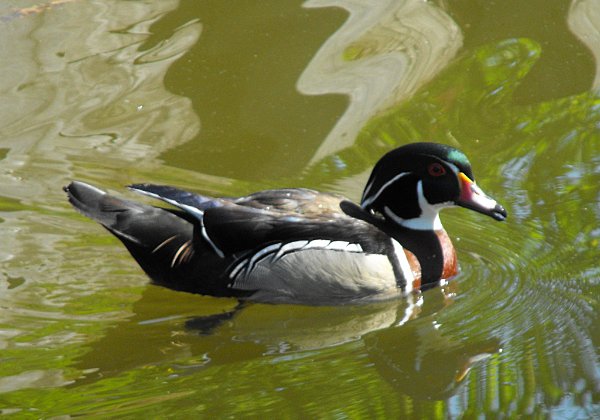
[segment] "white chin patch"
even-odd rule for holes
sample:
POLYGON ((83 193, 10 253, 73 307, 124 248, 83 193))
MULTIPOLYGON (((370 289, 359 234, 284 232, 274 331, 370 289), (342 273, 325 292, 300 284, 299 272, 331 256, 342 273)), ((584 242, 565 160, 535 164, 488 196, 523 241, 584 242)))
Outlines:
POLYGON ((425 197, 423 191, 422 181, 417 182, 417 192, 419 205, 421 209, 421 215, 415 218, 407 219, 400 218, 387 207, 384 208, 385 214, 397 223, 404 227, 417 230, 442 230, 443 228, 439 215, 439 211, 444 208, 452 207, 455 205, 451 202, 434 204, 430 204, 425 197))

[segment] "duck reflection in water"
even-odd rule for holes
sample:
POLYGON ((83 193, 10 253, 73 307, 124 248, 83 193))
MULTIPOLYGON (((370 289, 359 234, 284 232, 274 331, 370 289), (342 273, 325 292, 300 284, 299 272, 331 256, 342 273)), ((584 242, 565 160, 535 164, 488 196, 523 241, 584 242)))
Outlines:
POLYGON ((494 337, 475 340, 463 337, 444 325, 443 320, 446 310, 453 310, 454 282, 442 288, 436 288, 413 296, 407 300, 397 300, 365 305, 314 307, 295 305, 238 304, 234 301, 173 292, 173 299, 180 299, 179 305, 158 305, 165 298, 163 289, 154 286, 146 289, 141 300, 134 305, 135 316, 109 330, 79 362, 77 367, 87 373, 72 386, 94 381, 142 366, 168 363, 180 375, 192 374, 207 367, 246 362, 267 357, 278 357, 283 354, 295 354, 300 364, 304 356, 330 347, 347 345, 369 359, 379 375, 401 393, 416 398, 438 399, 451 395, 465 378, 472 364, 499 350, 499 340, 494 337), (190 316, 194 308, 210 308, 214 313, 201 316, 190 316), (136 351, 131 351, 131 342, 136 341, 136 351))
POLYGON ((430 318, 426 317, 406 324, 399 328, 387 328, 365 336, 363 341, 370 359, 382 378, 402 394, 407 395, 416 400, 444 400, 454 395, 467 376, 472 367, 478 362, 485 360, 500 350, 500 340, 494 337, 475 341, 463 339, 450 334, 446 334, 443 327, 430 318))

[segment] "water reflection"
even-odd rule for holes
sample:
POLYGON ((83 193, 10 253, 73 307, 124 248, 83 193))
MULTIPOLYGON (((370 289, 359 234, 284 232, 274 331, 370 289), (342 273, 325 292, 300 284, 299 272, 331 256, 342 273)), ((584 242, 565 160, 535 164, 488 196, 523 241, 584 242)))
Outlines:
POLYGON ((358 133, 370 119, 385 109, 406 99, 425 83, 432 78, 454 58, 462 44, 462 33, 453 20, 441 9, 431 3, 418 0, 395 2, 337 0, 310 0, 304 3, 304 7, 341 7, 351 13, 345 24, 328 39, 314 56, 298 80, 298 90, 309 95, 339 93, 350 96, 349 106, 320 145, 310 162, 314 163, 342 149, 352 145, 358 133))
POLYGON ((595 76, 593 86, 596 91, 600 86, 600 31, 597 24, 600 20, 600 4, 593 0, 584 0, 580 1, 573 1, 569 12, 567 21, 571 30, 592 52, 594 56, 596 64, 595 69, 595 76))
MULTIPOLYGON (((567 21, 580 40, 570 34, 562 16, 542 22, 533 6, 524 7, 519 18, 560 43, 524 38, 508 24, 483 47, 481 33, 467 28, 487 8, 461 9, 466 20, 456 19, 459 2, 390 2, 390 14, 341 1, 348 11, 277 2, 264 15, 226 4, 187 2, 72 2, 33 16, 0 21, 0 30, 7 49, 0 63, 0 231, 0 361, 3 413, 33 409, 42 416, 77 414, 145 415, 158 413, 256 415, 368 417, 378 412, 383 417, 538 416, 594 417, 600 400, 599 356, 600 150, 599 137, 600 103, 596 92, 586 90, 598 73, 590 64, 597 55, 598 2, 573 1, 567 21), (69 178, 84 178, 112 188, 138 180, 174 184, 215 194, 240 194, 266 186, 299 184, 338 191, 357 199, 367 171, 384 152, 406 141, 431 139, 456 144, 471 155, 478 179, 511 210, 509 224, 482 226, 479 216, 448 210, 442 220, 456 242, 462 270, 449 297, 430 290, 414 313, 402 302, 351 308, 313 308, 254 305, 232 313, 237 302, 179 294, 146 285, 146 279, 116 242, 72 212, 59 189, 69 178), (371 117, 375 109, 388 109, 370 120, 352 144, 353 118, 339 120, 348 99, 334 95, 306 98, 293 89, 308 62, 300 85, 310 93, 326 92, 332 79, 332 92, 349 93, 351 113, 360 122, 371 117), (377 73, 377 61, 400 63, 407 79, 378 82, 375 88, 352 69, 400 77, 385 66, 377 73), (568 89, 545 92, 544 73, 561 74, 568 89), (214 324, 199 332, 186 329, 188 319, 216 315, 214 324), (438 70, 457 50, 459 41, 465 42, 460 57, 439 74, 438 70), (336 140, 322 148, 313 167, 305 168, 325 137, 336 140), (230 93, 223 102, 213 99, 223 90, 230 93), (449 34, 448 43, 438 45, 440 34, 449 34), (214 175, 220 173, 242 177, 239 181, 214 175), (223 46, 233 55, 241 60, 226 59, 223 46), (203 137, 200 120, 213 138, 203 137), (245 39, 243 55, 235 41, 245 39), (542 59, 555 49, 554 61, 542 59), (379 85, 391 90, 386 100, 379 85), (418 21, 414 31, 402 26, 418 21), (197 88, 207 79, 210 90, 197 88)), ((517 6, 498 7, 502 22, 510 22, 517 6)), ((567 11, 565 1, 552 10, 567 11)))
MULTIPOLYGON (((168 164, 213 175, 257 181, 299 174, 316 149, 346 108, 349 100, 341 95, 306 96, 297 91, 296 84, 307 63, 328 37, 341 26, 348 15, 344 10, 332 7, 317 9, 302 8, 302 1, 264 0, 260 2, 207 0, 202 2, 187 0, 181 2, 179 7, 152 26, 154 32, 172 31, 191 20, 198 19, 204 27, 201 41, 194 45, 182 58, 171 66, 165 78, 165 86, 169 91, 190 98, 194 110, 201 120, 202 127, 193 140, 161 156, 168 164)), ((161 41, 152 37, 147 44, 151 46, 161 41)))
POLYGON ((69 229, 80 229, 61 205, 64 199, 59 187, 72 177, 100 178, 109 183, 134 162, 138 169, 157 167, 155 157, 163 151, 187 140, 198 128, 198 121, 186 99, 167 92, 162 83, 165 71, 199 36, 201 26, 191 24, 181 29, 162 45, 148 51, 139 52, 139 46, 148 36, 148 29, 154 21, 176 6, 178 2, 76 2, 62 1, 49 3, 17 13, 11 8, 0 22, 0 36, 3 40, 0 89, 0 287, 0 333, 2 392, 22 389, 58 387, 71 382, 74 374, 63 354, 71 354, 90 337, 105 327, 104 322, 113 322, 126 316, 122 303, 133 298, 136 283, 117 269, 118 257, 112 260, 114 266, 82 264, 77 260, 93 261, 98 255, 110 256, 94 237, 73 239, 69 229), (102 293, 110 278, 124 281, 111 292, 112 299, 102 293), (161 60, 147 60, 151 53, 161 60))
POLYGON ((191 370, 242 363, 267 356, 290 355, 288 359, 303 358, 302 353, 317 351, 350 343, 359 343, 381 376, 400 392, 415 398, 442 399, 450 397, 464 380, 473 364, 486 358, 499 350, 499 338, 492 337, 467 341, 450 328, 440 323, 440 315, 452 302, 455 285, 411 297, 408 301, 393 301, 361 306, 339 307, 312 307, 281 305, 237 304, 233 301, 166 292, 178 302, 179 311, 174 311, 174 306, 163 306, 163 314, 157 314, 156 305, 164 301, 165 297, 162 288, 148 287, 141 300, 134 305, 135 315, 112 329, 76 362, 78 369, 86 374, 73 385, 79 386, 143 366, 169 363, 182 374, 189 374, 191 370), (182 307, 191 311, 201 306, 205 315, 199 316, 181 311, 182 307), (135 350, 130 349, 133 340, 136 344, 135 350))
POLYGON ((402 328, 390 328, 368 336, 364 339, 367 354, 380 375, 393 386, 395 390, 416 400, 444 400, 453 396, 466 378, 473 365, 490 357, 501 349, 499 339, 492 337, 481 340, 464 340, 459 337, 445 334, 443 326, 429 319, 423 321, 408 323, 402 328))
POLYGON ((176 2, 160 2, 140 3, 111 1, 104 5, 97 3, 81 4, 66 2, 59 7, 43 9, 37 15, 1 22, 0 31, 11 42, 6 43, 1 66, 3 76, 0 107, 0 137, 7 156, 1 162, 0 185, 4 196, 20 199, 26 190, 30 195, 59 194, 54 188, 72 175, 72 162, 77 159, 92 162, 102 157, 104 166, 120 167, 135 162, 139 165, 155 165, 153 158, 165 150, 188 140, 198 129, 199 125, 187 99, 167 92, 161 83, 165 72, 180 55, 196 42, 200 33, 200 25, 193 23, 179 29, 169 40, 149 51, 139 51, 140 44, 147 38, 150 24, 176 6, 176 2), (148 60, 151 55, 161 59, 148 60))
MULTIPOLYGON (((515 87, 514 102, 522 104, 531 104, 542 101, 554 100, 588 90, 593 80, 595 71, 594 60, 587 47, 591 44, 592 39, 586 41, 582 38, 578 39, 569 29, 575 27, 567 22, 573 22, 573 16, 591 12, 598 6, 591 6, 592 1, 583 2, 576 0, 555 1, 551 4, 544 0, 531 0, 525 3, 518 0, 506 0, 499 2, 474 2, 467 0, 447 1, 439 0, 463 31, 465 48, 470 51, 486 43, 496 43, 503 40, 517 37, 535 40, 543 48, 543 53, 539 58, 537 65, 531 69, 520 85, 515 87), (543 24, 532 24, 532 18, 543 24)), ((588 18, 579 19, 579 21, 588 20, 587 27, 593 26, 594 14, 590 13, 588 18)))

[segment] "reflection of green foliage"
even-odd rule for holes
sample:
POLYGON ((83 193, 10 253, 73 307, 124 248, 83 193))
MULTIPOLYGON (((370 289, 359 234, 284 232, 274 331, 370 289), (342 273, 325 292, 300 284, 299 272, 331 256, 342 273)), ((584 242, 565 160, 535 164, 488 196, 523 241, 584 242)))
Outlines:
POLYGON ((454 143, 459 138, 460 146, 468 153, 477 144, 473 141, 480 138, 487 148, 495 147, 484 140, 492 138, 497 145, 502 139, 497 134, 508 133, 511 125, 521 112, 513 112, 514 106, 510 102, 510 95, 534 64, 539 55, 539 47, 531 40, 517 39, 486 46, 457 62, 432 82, 424 87, 410 100, 392 108, 369 122, 359 135, 353 146, 327 159, 315 168, 313 172, 322 174, 325 168, 337 176, 356 173, 370 168, 377 159, 387 151, 402 144, 415 141, 434 141, 454 143))
MULTIPOLYGON (((478 324, 480 331, 498 328, 500 320, 508 317, 504 329, 516 328, 512 335, 515 340, 530 340, 536 346, 524 349, 521 342, 508 344, 513 351, 526 352, 521 366, 515 367, 510 359, 501 358, 486 367, 487 376, 471 383, 466 412, 476 416, 483 411, 513 416, 516 412, 542 413, 537 403, 541 395, 548 407, 559 403, 566 394, 598 396, 599 377, 585 373, 585 364, 594 363, 594 352, 578 354, 578 345, 564 343, 570 335, 590 334, 600 303, 597 281, 600 232, 600 159, 600 99, 592 92, 546 102, 520 105, 513 102, 513 93, 540 56, 540 47, 529 39, 510 39, 485 46, 458 61, 408 101, 397 105, 368 123, 353 146, 321 162, 311 173, 328 174, 333 178, 352 175, 369 169, 383 153, 402 144, 414 141, 438 141, 454 144, 471 156, 476 177, 485 179, 481 184, 509 208, 509 223, 502 228, 486 226, 495 251, 477 250, 493 265, 504 271, 495 273, 496 277, 509 276, 512 291, 504 290, 497 284, 490 284, 490 289, 515 294, 500 301, 512 303, 509 307, 495 307, 496 296, 479 297, 469 304, 486 312, 489 321, 478 324), (578 360, 578 370, 570 372, 563 354, 572 354, 571 360, 578 360), (578 377, 585 377, 583 390, 575 384, 578 377), (486 406, 500 401, 500 406, 493 410, 486 406), (483 380, 486 395, 478 394, 483 380), (555 343, 562 343, 559 350, 549 349, 555 343), (528 330, 539 332, 532 337, 528 330)), ((465 311, 452 308, 442 316, 448 322, 460 322, 465 311)), ((469 226, 450 217, 448 226, 452 232, 465 232, 469 226)), ((464 237, 477 233, 468 231, 464 237)))
MULTIPOLYGON (((324 160, 310 171, 309 178, 318 177, 314 182, 322 182, 323 176, 334 178, 358 173, 371 168, 374 162, 387 151, 402 144, 415 141, 436 141, 456 144, 469 155, 488 155, 489 159, 473 162, 477 173, 485 165, 495 162, 497 172, 502 158, 531 151, 542 152, 562 138, 573 138, 572 145, 579 148, 579 140, 596 136, 595 122, 600 118, 599 100, 592 93, 584 93, 575 97, 533 105, 517 105, 512 102, 512 94, 540 56, 540 47, 529 39, 512 39, 483 47, 458 61, 432 82, 424 87, 411 99, 392 108, 369 122, 359 135, 354 145, 324 160)), ((591 153, 596 139, 590 138, 587 147, 591 153)), ((486 173, 494 173, 488 169, 486 173)))

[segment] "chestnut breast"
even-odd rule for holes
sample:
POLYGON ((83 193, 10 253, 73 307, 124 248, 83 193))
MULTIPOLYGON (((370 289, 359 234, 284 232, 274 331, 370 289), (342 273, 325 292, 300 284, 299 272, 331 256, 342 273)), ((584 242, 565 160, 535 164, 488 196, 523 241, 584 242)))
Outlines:
MULTIPOLYGON (((457 274, 458 270, 456 253, 450 238, 445 230, 443 229, 435 231, 435 236, 438 240, 443 258, 443 266, 440 279, 447 279, 457 274)), ((404 250, 414 276, 413 289, 417 289, 421 287, 422 272, 419 260, 414 253, 405 248, 404 250)))

